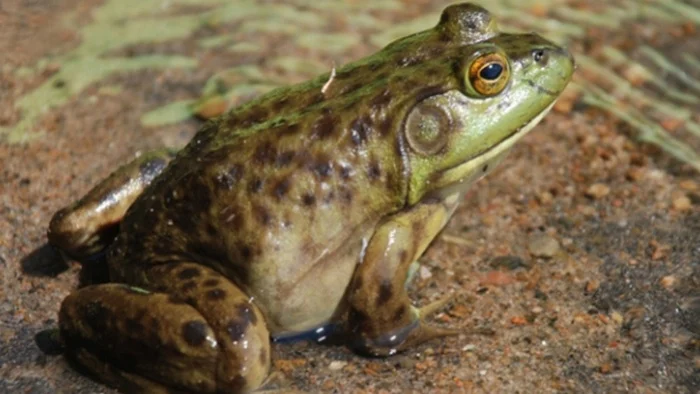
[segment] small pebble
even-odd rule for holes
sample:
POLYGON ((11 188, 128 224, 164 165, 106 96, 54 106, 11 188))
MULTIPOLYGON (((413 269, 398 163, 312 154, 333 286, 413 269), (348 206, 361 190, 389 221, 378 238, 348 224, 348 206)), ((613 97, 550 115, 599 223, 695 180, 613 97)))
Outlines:
POLYGON ((554 256, 558 253, 560 249, 560 245, 558 241, 552 237, 545 234, 540 234, 542 235, 537 235, 531 238, 528 244, 528 250, 533 256, 546 258, 550 258, 554 256))
POLYGON ((432 273, 431 272, 426 266, 422 265, 420 268, 419 272, 421 280, 422 279, 428 279, 432 277, 432 273))
POLYGON ((340 370, 345 367, 348 363, 349 362, 343 361, 332 361, 329 365, 329 369, 333 371, 337 371, 340 370))
POLYGON ((496 269, 503 268, 507 270, 515 270, 519 268, 523 268, 527 269, 531 266, 518 256, 510 255, 505 256, 500 256, 493 259, 490 263, 491 267, 496 269))
POLYGON ((610 192, 610 188, 606 185, 601 183, 597 183, 592 185, 586 190, 585 195, 590 198, 599 199, 606 197, 610 192))
POLYGON ((673 209, 677 211, 684 212, 689 210, 692 208, 692 204, 691 199, 684 195, 682 195, 673 199, 672 204, 673 209))
POLYGON ((696 182, 692 180, 684 180, 679 183, 680 188, 686 191, 698 191, 700 188, 696 182))
POLYGON ((599 281, 595 280, 591 280, 586 283, 585 290, 585 294, 588 295, 592 294, 598 289, 600 285, 599 281))
POLYGON ((462 352, 463 351, 467 352, 472 351, 476 349, 476 345, 472 344, 467 344, 462 348, 462 352))
POLYGON ((618 324, 622 324, 624 320, 623 316, 618 312, 617 311, 613 311, 610 315, 611 319, 616 323, 618 324))
POLYGON ((676 280, 675 276, 669 275, 668 276, 664 276, 660 281, 661 286, 665 288, 665 289, 669 289, 673 287, 675 285, 676 281, 676 280))

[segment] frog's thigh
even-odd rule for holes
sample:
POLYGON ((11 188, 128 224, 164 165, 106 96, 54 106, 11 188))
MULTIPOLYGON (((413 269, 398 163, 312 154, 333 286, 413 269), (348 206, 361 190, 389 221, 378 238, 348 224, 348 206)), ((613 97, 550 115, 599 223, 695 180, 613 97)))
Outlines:
POLYGON ((169 389, 202 392, 247 392, 260 386, 268 372, 270 359, 269 334, 261 312, 238 287, 211 269, 190 263, 174 263, 150 268, 145 274, 152 279, 150 287, 158 292, 150 292, 126 285, 110 284, 87 287, 69 296, 62 304, 60 315, 61 334, 65 339, 69 356, 101 379, 128 392, 157 392, 169 389))
POLYGON ((355 335, 353 346, 359 351, 376 355, 384 355, 430 338, 437 335, 428 335, 429 327, 421 325, 418 310, 412 306, 405 287, 410 266, 425 250, 446 223, 457 205, 458 194, 441 201, 422 203, 391 217, 379 226, 369 243, 362 262, 356 270, 349 294, 350 310, 348 318, 350 331, 355 335))
POLYGON ((71 256, 80 259, 100 251, 105 248, 111 240, 112 231, 121 220, 128 208, 158 174, 160 174, 175 154, 172 150, 162 149, 145 154, 117 170, 87 193, 84 197, 69 206, 58 211, 52 218, 47 235, 50 243, 58 247, 71 256))

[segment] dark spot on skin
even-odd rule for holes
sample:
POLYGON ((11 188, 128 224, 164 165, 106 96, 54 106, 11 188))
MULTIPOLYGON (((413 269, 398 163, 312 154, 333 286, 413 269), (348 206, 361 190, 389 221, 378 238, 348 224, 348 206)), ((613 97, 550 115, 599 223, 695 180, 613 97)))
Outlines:
POLYGON ((207 334, 206 330, 207 326, 204 322, 200 321, 191 321, 186 323, 182 327, 182 334, 183 338, 188 345, 195 346, 200 346, 205 342, 207 334))
POLYGON ((361 145, 367 141, 372 131, 371 119, 364 115, 359 117, 352 122, 350 128, 350 133, 352 141, 355 145, 361 145))
POLYGON ((381 171, 379 165, 376 161, 373 160, 368 169, 368 176, 370 180, 374 180, 378 179, 381 175, 381 171))
MULTIPOLYGON (((170 223, 186 234, 192 231, 192 229, 199 227, 196 219, 198 215, 194 211, 196 208, 196 202, 182 200, 174 207, 173 212, 177 212, 177 214, 170 215, 170 222, 166 221, 160 223, 169 225, 170 223)), ((159 246, 164 246, 167 244, 165 243, 159 246)), ((129 245, 130 249, 133 245, 129 245)), ((161 231, 164 233, 167 231, 161 231)))
POLYGON ((246 245, 243 245, 240 249, 241 256, 242 256, 245 261, 249 260, 252 255, 252 251, 250 247, 246 245))
POLYGON ((246 321, 253 325, 257 324, 257 318, 251 306, 251 305, 246 304, 242 304, 237 307, 237 312, 238 316, 242 318, 246 321))
POLYGON ((138 334, 143 332, 144 328, 143 324, 139 320, 131 318, 127 318, 125 321, 125 328, 128 333, 133 334, 138 334))
POLYGON ((353 195, 351 190, 347 187, 343 187, 340 191, 340 195, 343 202, 350 203, 351 203, 353 199, 353 195))
POLYGON ((268 114, 267 112, 267 108, 263 106, 253 106, 248 112, 243 114, 243 115, 247 116, 241 123, 239 128, 249 127, 263 121, 267 118, 268 114))
POLYGON ((325 97, 322 92, 318 91, 316 94, 310 95, 307 102, 306 107, 310 107, 315 105, 321 102, 325 99, 325 97))
POLYGON ((255 205, 253 208, 254 214, 257 219, 261 224, 266 226, 270 224, 271 220, 271 215, 269 211, 264 207, 259 205, 255 205))
POLYGON ((243 172, 242 166, 239 164, 234 164, 226 170, 218 174, 216 178, 218 185, 223 188, 229 190, 233 189, 236 184, 240 179, 241 175, 243 172))
POLYGON ((378 128, 380 135, 384 137, 391 135, 391 133, 393 129, 393 122, 392 118, 387 117, 380 122, 378 128))
POLYGON ((316 201, 316 197, 314 195, 310 194, 304 194, 302 197, 302 201, 304 205, 308 207, 314 205, 316 201))
POLYGON ((291 124, 288 124, 284 127, 279 130, 278 133, 280 135, 292 135, 296 134, 299 130, 299 124, 295 123, 291 124))
POLYGON ((291 163, 295 155, 294 151, 289 150, 283 152, 278 155, 275 163, 278 167, 282 167, 286 166, 291 163))
POLYGON ((172 294, 168 296, 168 300, 171 304, 178 305, 185 304, 185 301, 181 298, 175 295, 172 294))
POLYGON ((275 113, 279 113, 287 107, 288 105, 289 96, 284 96, 277 100, 272 103, 271 107, 275 113))
POLYGON ((404 317, 406 313, 406 306, 404 305, 402 305, 398 307, 394 314, 392 318, 393 321, 401 321, 404 317))
POLYGON ((313 123, 311 137, 313 139, 317 138, 322 140, 330 137, 333 133, 336 124, 338 123, 337 118, 330 113, 330 110, 326 109, 318 119, 313 123))
POLYGON ((341 178, 345 180, 350 178, 352 172, 351 167, 347 166, 341 166, 340 169, 340 174, 341 178))
POLYGON ((101 302, 93 301, 87 304, 81 312, 84 322, 92 328, 98 332, 105 331, 109 323, 110 317, 110 312, 101 302))
POLYGON ((249 182, 249 191, 253 193, 259 193, 263 186, 263 183, 261 179, 257 177, 252 177, 249 182))
POLYGON ((385 106, 389 104, 392 100, 392 95, 389 89, 385 89, 379 94, 373 98, 372 98, 370 102, 370 106, 373 108, 380 108, 385 106))
POLYGON ((377 307, 380 307, 384 305, 392 298, 393 294, 393 287, 391 282, 386 280, 381 282, 376 300, 377 307))
MULTIPOLYGON (((356 91, 364 86, 364 84, 360 82, 356 82, 345 86, 340 90, 339 94, 341 95, 345 95, 356 91)), ((381 78, 379 78, 374 79, 377 80, 381 78)))
POLYGON ((208 279, 202 284, 207 287, 212 287, 216 286, 220 283, 218 279, 212 278, 214 279, 208 279))
POLYGON ((439 41, 444 43, 452 41, 452 36, 448 30, 441 29, 439 32, 438 39, 439 41))
POLYGON ((358 276, 355 280, 353 286, 355 289, 359 289, 362 287, 363 283, 363 282, 362 278, 358 276))
POLYGON ((313 167, 313 171, 319 176, 321 177, 325 177, 329 176, 332 170, 332 168, 331 163, 323 161, 325 162, 318 163, 313 167))
POLYGON ((265 142, 257 147, 254 153, 253 158, 254 162, 260 164, 271 163, 275 161, 277 156, 277 152, 275 146, 269 142, 265 142))
POLYGON ((371 320, 367 314, 359 310, 354 307, 350 307, 348 314, 348 320, 350 332, 360 332, 365 331, 366 327, 371 320))
POLYGON ((405 249, 401 249, 399 252, 399 261, 404 262, 407 260, 408 254, 407 250, 405 249))
POLYGON ((191 280, 191 281, 184 282, 180 288, 182 292, 188 292, 193 289, 197 286, 196 282, 191 280))
POLYGON ((161 326, 161 324, 159 320, 157 318, 153 317, 149 320, 149 324, 148 325, 151 331, 157 334, 158 330, 160 330, 161 326))
POLYGON ((226 331, 233 342, 234 341, 238 341, 242 339, 245 334, 246 330, 248 326, 248 320, 243 320, 235 319, 230 321, 226 326, 226 331))
POLYGON ((236 393, 243 392, 243 390, 247 384, 247 380, 241 375, 237 375, 230 384, 229 386, 231 391, 229 392, 236 393))
POLYGON ((218 289, 214 289, 207 291, 206 295, 209 300, 220 300, 226 297, 226 293, 224 290, 220 289, 216 288, 218 289))
MULTIPOLYGON (((420 221, 414 221, 411 226, 412 232, 412 237, 420 237, 423 233, 423 223, 420 223, 420 221)), ((415 239, 420 239, 418 238, 412 238, 415 239)))
POLYGON ((213 224, 209 223, 207 223, 206 228, 206 232, 209 237, 214 238, 218 233, 217 229, 216 228, 213 224))
POLYGON ((268 356, 268 352, 266 348, 264 347, 260 349, 259 359, 259 363, 262 365, 266 366, 267 365, 269 361, 268 356))
POLYGON ((482 169, 482 172, 487 172, 489 166, 487 165, 489 164, 485 164, 482 169))
POLYGON ((289 184, 289 179, 287 178, 283 178, 285 179, 280 180, 274 187, 273 191, 274 195, 277 199, 281 199, 286 195, 289 190, 290 185, 289 184))
POLYGON ((237 208, 227 207, 220 212, 220 221, 224 223, 220 224, 228 228, 239 229, 244 225, 243 219, 244 217, 237 208))

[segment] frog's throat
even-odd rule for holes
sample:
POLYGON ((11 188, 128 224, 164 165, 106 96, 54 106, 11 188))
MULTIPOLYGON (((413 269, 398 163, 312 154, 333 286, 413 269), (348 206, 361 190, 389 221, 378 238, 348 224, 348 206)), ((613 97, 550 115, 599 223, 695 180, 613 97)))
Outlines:
POLYGON ((475 181, 486 173, 486 168, 495 166, 488 165, 503 157, 503 154, 510 150, 514 144, 536 126, 552 108, 555 102, 552 102, 534 118, 514 131, 492 147, 476 156, 466 162, 450 168, 438 174, 430 182, 436 185, 440 188, 440 194, 451 193, 456 189, 460 189, 475 181))

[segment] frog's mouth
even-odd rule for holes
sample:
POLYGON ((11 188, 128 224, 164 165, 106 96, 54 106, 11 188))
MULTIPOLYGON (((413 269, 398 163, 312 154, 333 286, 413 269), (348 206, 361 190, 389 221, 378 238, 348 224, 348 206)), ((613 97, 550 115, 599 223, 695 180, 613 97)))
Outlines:
POLYGON ((482 177, 495 167, 497 163, 501 160, 514 144, 536 126, 553 107, 553 102, 528 122, 517 128, 511 133, 494 145, 465 162, 445 170, 437 174, 430 182, 434 184, 438 185, 441 194, 450 194, 456 189, 461 189, 482 177))

